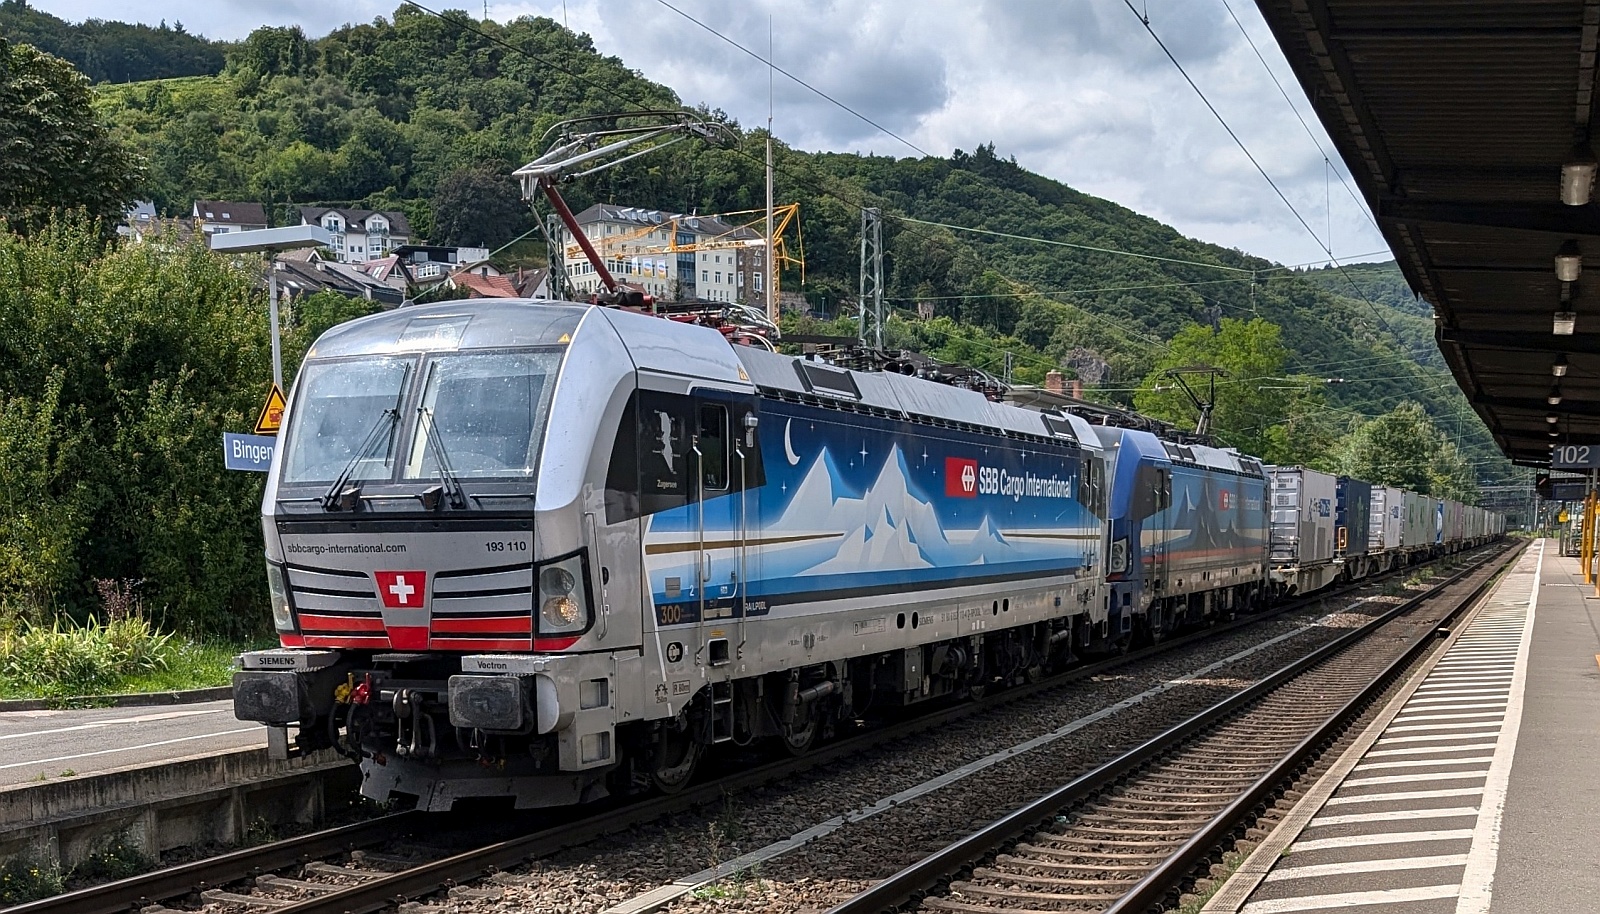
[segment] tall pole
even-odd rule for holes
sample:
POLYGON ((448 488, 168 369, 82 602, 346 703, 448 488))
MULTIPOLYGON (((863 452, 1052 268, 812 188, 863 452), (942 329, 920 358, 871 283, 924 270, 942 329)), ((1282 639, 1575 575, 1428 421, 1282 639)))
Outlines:
POLYGON ((774 236, 774 175, 772 138, 773 120, 773 103, 772 20, 769 14, 769 111, 766 142, 766 201, 765 230, 767 242, 763 269, 765 288, 767 317, 772 324, 777 325, 779 314, 775 279, 777 274, 776 253, 776 240, 774 236))
POLYGON ((858 301, 859 333, 862 344, 879 350, 883 349, 883 325, 884 321, 881 211, 876 208, 862 208, 861 266, 858 301))
POLYGON ((269 255, 268 267, 269 271, 269 320, 274 383, 281 392, 283 388, 279 317, 279 295, 276 275, 277 265, 274 259, 269 255))

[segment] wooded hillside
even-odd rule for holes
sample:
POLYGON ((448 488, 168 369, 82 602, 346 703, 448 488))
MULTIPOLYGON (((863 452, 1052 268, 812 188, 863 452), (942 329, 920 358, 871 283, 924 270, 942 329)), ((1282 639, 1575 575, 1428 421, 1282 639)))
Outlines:
MULTIPOLYGON (((1010 352, 1016 378, 1036 382, 1050 366, 1066 365, 1103 398, 1128 403, 1173 336, 1186 326, 1260 317, 1281 327, 1288 374, 1332 379, 1306 419, 1342 428, 1411 400, 1419 402, 1485 477, 1508 471, 1438 359, 1426 306, 1413 300, 1392 264, 1302 273, 1238 251, 1183 237, 1169 226, 1024 169, 990 144, 937 159, 798 152, 778 144, 778 197, 801 204, 807 272, 784 277, 826 315, 854 312, 860 205, 880 205, 887 215, 888 281, 896 313, 910 316, 921 301, 956 323, 920 326, 907 338, 946 356, 956 352, 997 373, 1010 352)), ((298 205, 316 203, 402 209, 425 238, 437 227, 455 242, 497 244, 533 227, 532 219, 502 205, 517 194, 506 174, 536 153, 545 130, 562 117, 694 104, 596 51, 591 41, 545 18, 483 23, 457 11, 442 19, 402 6, 391 19, 343 27, 317 40, 291 28, 263 28, 230 49, 220 75, 101 87, 99 111, 150 159, 149 192, 166 213, 184 212, 195 197, 264 201, 286 216, 298 205), (482 238, 458 237, 478 212, 500 214, 482 221, 482 238)), ((598 201, 679 211, 718 212, 760 205, 762 133, 743 130, 739 143, 725 149, 685 144, 564 188, 575 210, 598 201)), ((542 245, 512 249, 527 262, 542 254, 542 245)), ((1261 385, 1270 379, 1234 378, 1228 383, 1261 385)))

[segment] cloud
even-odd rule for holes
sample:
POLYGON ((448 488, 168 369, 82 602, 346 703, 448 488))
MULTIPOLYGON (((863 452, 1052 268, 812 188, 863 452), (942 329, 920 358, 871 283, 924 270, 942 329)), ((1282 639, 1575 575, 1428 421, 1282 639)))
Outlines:
MULTIPOLYGON (((1333 151, 1254 6, 1244 0, 1133 0, 1133 12, 1123 0, 1016 1, 1012 0, 816 0, 801 7, 776 0, 669 0, 677 8, 765 57, 770 17, 774 61, 820 91, 936 156, 989 143, 1030 169, 1174 225, 1185 234, 1289 263, 1317 260, 1329 236, 1336 254, 1365 254, 1385 247, 1363 210, 1333 175, 1345 171, 1336 156, 1326 165, 1318 146, 1333 151), (1309 233, 1226 132, 1141 23, 1142 15, 1313 230, 1309 233), (1310 137, 1233 20, 1228 3, 1310 127, 1310 137)), ((502 21, 521 15, 545 15, 592 36, 598 49, 674 89, 685 102, 723 109, 745 126, 765 125, 768 107, 767 67, 655 0, 490 0, 489 15, 502 21)), ((393 12, 396 0, 350 0, 336 7, 298 0, 267 4, 248 0, 165 0, 162 14, 210 37, 239 39, 259 24, 300 23, 310 35, 393 12)), ((916 156, 919 152, 779 74, 771 85, 777 134, 799 148, 916 156)), ((40 7, 69 19, 126 17, 131 10, 119 0, 39 0, 40 7)))

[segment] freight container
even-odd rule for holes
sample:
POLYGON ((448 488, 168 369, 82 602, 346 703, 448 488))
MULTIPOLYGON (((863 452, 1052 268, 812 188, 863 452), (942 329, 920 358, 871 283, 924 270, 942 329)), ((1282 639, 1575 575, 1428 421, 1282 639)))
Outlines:
POLYGON ((1333 563, 1335 545, 1335 508, 1338 482, 1334 476, 1306 468, 1296 467, 1268 467, 1271 478, 1271 554, 1274 581, 1291 593, 1315 590, 1331 582, 1341 569, 1333 563))
POLYGON ((1371 484, 1348 477, 1337 477, 1336 531, 1335 554, 1339 557, 1364 556, 1369 550, 1371 504, 1374 490, 1371 484))
POLYGON ((1436 539, 1436 519, 1432 500, 1426 496, 1403 490, 1403 528, 1401 534, 1401 546, 1407 553, 1431 552, 1436 539))
POLYGON ((1401 489, 1385 486, 1373 486, 1369 522, 1369 551, 1376 553, 1391 553, 1401 548, 1404 523, 1404 496, 1401 489))

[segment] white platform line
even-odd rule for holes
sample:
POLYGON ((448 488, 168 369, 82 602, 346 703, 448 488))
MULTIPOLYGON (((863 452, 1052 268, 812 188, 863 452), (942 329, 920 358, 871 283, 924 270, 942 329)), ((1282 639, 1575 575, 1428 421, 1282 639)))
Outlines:
POLYGON ((1435 755, 1442 752, 1453 752, 1475 750, 1493 750, 1496 746, 1495 742, 1447 746, 1428 746, 1397 749, 1376 750, 1367 752, 1365 758, 1378 758, 1400 756, 1435 755))
POLYGON ((1326 801, 1325 806, 1386 802, 1402 802, 1414 800, 1474 796, 1483 794, 1482 788, 1470 787, 1430 790, 1397 792, 1335 797, 1326 801))
POLYGON ((1421 783, 1431 781, 1464 780, 1480 779, 1486 776, 1485 770, 1475 772, 1450 772, 1416 773, 1408 775, 1395 775, 1346 780, 1343 787, 1356 787, 1408 783, 1421 783))
POLYGON ((130 752, 196 740, 213 738, 252 732, 261 732, 261 728, 256 726, 188 736, 142 744, 55 757, 0 765, 0 770, 41 765, 45 765, 103 755, 130 752))
POLYGON ((1502 734, 1491 764, 1480 815, 1462 880, 1456 914, 1486 914, 1490 908, 1503 813, 1516 744, 1519 733, 1524 697, 1527 661, 1535 620, 1547 540, 1541 539, 1523 624, 1510 699, 1502 734))
POLYGON ((1492 760, 1492 756, 1475 756, 1475 757, 1442 759, 1444 758, 1416 759, 1401 761, 1388 761, 1359 764, 1352 770, 1356 773, 1364 773, 1381 769, 1393 769, 1424 768, 1432 766, 1465 765, 1486 765, 1492 760))
POLYGON ((1475 817, 1478 813, 1478 807, 1468 807, 1427 808, 1365 813, 1342 814, 1316 817, 1309 823, 1309 827, 1346 825, 1350 824, 1395 821, 1403 821, 1415 818, 1442 818, 1475 817))
POLYGON ((1472 828, 1352 835, 1295 842, 1289 849, 1291 854, 1321 850, 1380 845, 1460 840, 1470 840, 1473 834, 1472 828))
MULTIPOLYGON (((1393 733, 1431 731, 1441 731, 1455 729, 1462 729, 1479 728, 1483 726, 1483 722, 1464 722, 1458 723, 1424 724, 1411 726, 1391 727, 1385 732, 1393 733)), ((1458 715, 1462 716, 1491 716, 1489 715, 1458 715)))
POLYGON ((1312 911, 1355 906, 1393 904, 1449 898, 1456 896, 1458 885, 1442 885, 1399 889, 1317 895, 1251 902, 1242 909, 1242 914, 1287 914, 1291 912, 1312 911))
POLYGON ((1314 878, 1328 876, 1390 871, 1424 869, 1464 865, 1467 858, 1465 854, 1367 860, 1342 863, 1318 864, 1299 866, 1281 866, 1266 877, 1264 882, 1275 882, 1303 878, 1314 878))
POLYGON ((1464 721, 1474 719, 1480 719, 1480 725, 1487 727, 1494 727, 1497 734, 1499 721, 1504 717, 1504 711, 1489 710, 1487 711, 1460 711, 1449 713, 1427 714, 1413 714, 1402 717, 1397 716, 1396 720, 1402 723, 1411 723, 1419 721, 1464 721))
MULTIPOLYGON (((1412 718, 1426 712, 1458 712, 1475 710, 1496 713, 1503 713, 1507 702, 1505 698, 1485 700, 1480 698, 1469 698, 1442 702, 1432 702, 1421 705, 1408 704, 1407 707, 1412 713, 1408 716, 1412 718)), ((1406 724, 1408 715, 1402 714, 1396 719, 1398 723, 1406 724)))
POLYGON ((1374 746, 1383 746, 1388 744, 1407 743, 1437 742, 1443 740, 1454 740, 1488 738, 1496 738, 1500 732, 1496 721, 1484 721, 1483 726, 1491 728, 1482 731, 1464 732, 1454 732, 1449 734, 1393 737, 1386 737, 1377 741, 1374 746))

